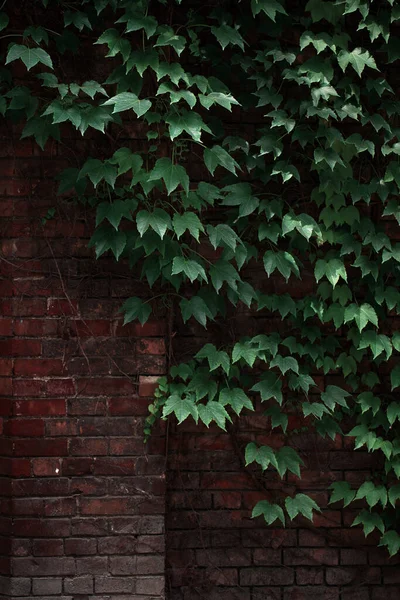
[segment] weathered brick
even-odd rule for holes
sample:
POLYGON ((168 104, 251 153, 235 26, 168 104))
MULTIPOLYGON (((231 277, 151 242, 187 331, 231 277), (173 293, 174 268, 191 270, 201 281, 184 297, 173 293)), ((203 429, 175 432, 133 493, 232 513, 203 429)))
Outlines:
POLYGON ((86 576, 77 577, 69 579, 70 578, 66 578, 64 582, 64 592, 68 594, 89 594, 93 593, 93 577, 90 575, 84 575, 86 576))
POLYGON ((101 577, 95 577, 95 593, 133 594, 136 589, 136 578, 130 577, 118 577, 105 576, 101 577))
POLYGON ((33 580, 33 594, 37 596, 50 595, 57 595, 61 594, 62 590, 62 578, 38 578, 33 580))
POLYGON ((13 562, 13 567, 15 575, 20 576, 53 576, 71 575, 75 574, 75 562, 73 558, 60 557, 42 558, 36 557, 34 558, 15 558, 13 562))
POLYGON ((294 582, 294 573, 293 569, 287 569, 281 568, 281 569, 266 567, 261 567, 257 568, 245 568, 240 570, 240 585, 258 586, 281 585, 289 585, 294 582))

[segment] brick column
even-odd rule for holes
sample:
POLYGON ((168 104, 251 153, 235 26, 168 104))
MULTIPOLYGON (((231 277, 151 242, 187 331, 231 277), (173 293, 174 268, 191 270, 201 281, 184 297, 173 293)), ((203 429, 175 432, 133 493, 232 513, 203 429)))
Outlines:
POLYGON ((152 322, 142 328, 135 325, 123 328, 119 308, 126 297, 143 294, 143 289, 136 280, 127 278, 128 268, 125 264, 117 270, 114 260, 106 258, 98 263, 87 249, 88 227, 85 215, 59 204, 55 218, 43 225, 41 220, 55 200, 50 180, 63 163, 56 145, 50 146, 43 157, 32 156, 31 146, 2 143, 0 173, 8 175, 0 183, 2 218, 2 317, 0 321, 0 414, 4 421, 0 464, 2 515, 0 522, 0 594, 7 597, 51 599, 94 598, 116 600, 127 598, 161 600, 164 588, 164 516, 165 458, 164 440, 160 432, 146 448, 143 443, 143 424, 156 378, 165 371, 163 322, 152 322))

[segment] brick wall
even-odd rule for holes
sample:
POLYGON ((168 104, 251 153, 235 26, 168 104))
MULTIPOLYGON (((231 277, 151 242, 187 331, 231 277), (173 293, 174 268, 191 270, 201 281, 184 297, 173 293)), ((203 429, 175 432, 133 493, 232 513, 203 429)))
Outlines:
MULTIPOLYGON (((165 320, 162 314, 143 328, 135 324, 123 328, 118 310, 125 297, 146 295, 146 288, 126 266, 106 257, 96 262, 86 243, 92 229, 91 215, 59 201, 55 217, 43 226, 42 219, 54 202, 53 175, 68 163, 72 149, 83 141, 63 138, 63 144, 50 144, 40 155, 29 142, 16 142, 19 133, 5 128, 0 149, 1 281, 0 356, 0 394, 1 438, 0 597, 9 598, 133 600, 161 600, 166 572, 168 600, 381 600, 400 599, 399 561, 378 550, 373 536, 365 540, 361 530, 350 526, 355 514, 327 504, 329 483, 341 477, 358 484, 374 466, 364 452, 353 453, 348 442, 339 438, 331 443, 292 431, 290 440, 302 453, 307 467, 301 483, 290 477, 284 483, 285 489, 310 491, 324 508, 312 526, 300 520, 285 530, 265 527, 260 519, 250 520, 251 508, 258 500, 282 488, 275 478, 245 474, 239 458, 246 442, 254 439, 278 447, 284 442, 260 417, 247 417, 241 430, 225 434, 215 430, 202 430, 189 423, 177 428, 170 422, 167 449, 161 428, 145 448, 142 439, 143 422, 157 376, 165 372, 165 320), (164 548, 165 502, 167 506, 167 544, 164 548)), ((176 323, 175 356, 186 359, 206 339, 204 330, 184 328, 176 323)), ((252 321, 245 315, 234 323, 248 333, 280 326, 274 321, 252 321)), ((96 135, 85 141, 87 151, 98 142, 96 135)), ((280 282, 270 282, 276 292, 280 282)))
POLYGON ((239 457, 247 441, 257 441, 277 448, 284 443, 281 435, 270 432, 262 417, 250 417, 239 432, 225 434, 217 430, 201 430, 189 424, 181 426, 171 436, 169 456, 167 507, 167 580, 169 600, 330 600, 398 600, 400 596, 400 558, 389 559, 386 552, 377 547, 377 536, 371 535, 365 539, 361 528, 350 528, 356 514, 355 510, 341 511, 340 504, 328 505, 328 487, 333 481, 342 478, 359 485, 372 470, 381 467, 365 452, 352 453, 350 445, 338 436, 333 443, 311 434, 291 433, 288 443, 299 449, 306 465, 301 482, 294 476, 287 476, 282 483, 272 472, 260 477, 258 472, 250 473, 243 468, 239 457), (288 492, 308 492, 322 507, 322 513, 315 516, 313 524, 299 518, 287 529, 264 526, 261 518, 251 520, 251 510, 258 500, 276 498, 282 489, 288 492))
POLYGON ((95 261, 86 247, 92 224, 85 214, 59 202, 56 218, 43 225, 41 220, 54 202, 53 174, 66 163, 62 145, 49 145, 44 156, 36 156, 29 142, 13 144, 17 133, 4 129, 1 144, 0 173, 1 255, 0 382, 2 429, 1 447, 0 594, 3 598, 47 598, 158 599, 164 596, 164 553, 165 454, 164 441, 160 431, 145 449, 142 436, 143 422, 156 376, 165 372, 164 331, 163 321, 149 323, 143 328, 133 325, 123 329, 118 311, 124 298, 143 293, 143 289, 123 265, 119 270, 112 260, 95 261))

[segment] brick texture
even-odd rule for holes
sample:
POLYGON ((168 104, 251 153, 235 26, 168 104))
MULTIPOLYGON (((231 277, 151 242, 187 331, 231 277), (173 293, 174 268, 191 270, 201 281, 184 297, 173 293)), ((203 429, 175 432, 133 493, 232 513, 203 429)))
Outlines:
POLYGON ((125 297, 143 294, 144 288, 134 278, 126 280, 126 266, 116 268, 111 258, 96 262, 87 245, 92 225, 88 215, 59 201, 56 218, 43 225, 41 220, 54 202, 53 173, 65 164, 62 146, 49 143, 45 153, 37 157, 29 142, 17 143, 17 131, 3 130, 0 149, 2 257, 0 264, 1 313, 0 322, 0 598, 12 598, 121 600, 125 598, 156 600, 164 597, 165 444, 161 427, 147 448, 143 442, 143 425, 156 377, 165 372, 165 330, 162 318, 145 325, 123 328, 119 309, 125 297))

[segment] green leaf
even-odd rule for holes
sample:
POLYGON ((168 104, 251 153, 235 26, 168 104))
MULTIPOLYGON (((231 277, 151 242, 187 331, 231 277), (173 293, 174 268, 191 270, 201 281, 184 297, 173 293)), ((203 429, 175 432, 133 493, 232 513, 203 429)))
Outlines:
POLYGON ((122 218, 132 221, 132 217, 131 212, 137 208, 137 201, 133 200, 116 200, 112 203, 106 202, 101 203, 97 206, 96 215, 96 227, 106 218, 109 222, 117 231, 122 218))
POLYGON ((204 161, 207 168, 213 176, 217 166, 221 166, 235 175, 236 175, 236 169, 240 169, 239 165, 230 155, 225 149, 218 145, 214 145, 211 149, 207 148, 204 151, 204 161))
POLYGON ((223 369, 226 374, 229 374, 230 368, 230 360, 228 354, 224 351, 218 351, 214 345, 209 343, 204 346, 195 356, 195 358, 204 358, 208 360, 209 366, 211 371, 212 371, 220 367, 223 369))
POLYGON ((141 300, 141 299, 136 297, 132 297, 125 301, 120 311, 124 313, 124 325, 138 319, 143 326, 146 323, 152 311, 150 304, 141 300))
POLYGON ((231 263, 227 261, 221 259, 209 267, 209 273, 213 286, 218 294, 225 281, 229 287, 235 291, 237 291, 238 287, 237 282, 241 279, 238 273, 231 263))
POLYGON ((359 524, 363 524, 364 533, 366 537, 376 528, 382 533, 386 530, 382 519, 377 513, 373 513, 366 511, 362 511, 355 519, 352 524, 352 526, 359 524))
POLYGON ((167 417, 168 415, 174 413, 179 423, 181 423, 186 420, 188 416, 192 416, 197 423, 199 415, 198 413, 198 409, 194 401, 192 396, 186 396, 183 398, 178 394, 172 394, 167 400, 163 408, 163 418, 167 417))
POLYGON ((286 413, 282 412, 279 406, 273 405, 264 412, 264 415, 271 418, 271 428, 273 429, 277 427, 281 427, 283 432, 286 433, 287 428, 288 424, 288 416, 286 413))
POLYGON ((289 253, 285 251, 281 251, 275 252, 268 249, 264 255, 264 267, 267 274, 269 276, 277 269, 287 281, 292 273, 293 273, 300 278, 300 273, 298 265, 295 258, 289 253))
POLYGON ((219 92, 212 92, 206 95, 199 93, 199 100, 202 105, 208 110, 212 105, 217 104, 230 111, 232 110, 232 105, 240 105, 240 103, 230 94, 219 92))
POLYGON ((376 506, 379 501, 384 508, 387 503, 387 491, 385 487, 381 485, 376 486, 373 482, 369 481, 365 481, 359 488, 355 497, 355 500, 357 500, 365 498, 370 508, 376 506))
POLYGON ((180 306, 181 310, 183 319, 185 323, 193 316, 203 327, 206 327, 207 319, 213 320, 213 316, 209 308, 202 298, 195 296, 189 300, 185 299, 181 299, 180 306))
POLYGON ((218 27, 212 26, 211 31, 217 39, 221 46, 223 50, 229 45, 236 45, 240 47, 243 52, 244 50, 244 41, 238 30, 225 24, 218 27))
POLYGON ((239 342, 235 344, 232 353, 232 364, 242 359, 251 367, 252 367, 254 363, 258 356, 257 350, 251 346, 250 342, 239 342))
POLYGON ((241 388, 235 388, 223 388, 220 393, 219 402, 224 406, 231 406, 234 412, 239 416, 244 407, 249 410, 254 411, 253 403, 252 402, 241 388))
POLYGON ((264 375, 262 380, 254 385, 251 389, 251 391, 260 392, 261 398, 262 401, 266 401, 272 398, 276 399, 281 405, 283 401, 282 388, 282 382, 279 377, 276 373, 271 372, 264 375))
POLYGON ((388 407, 387 410, 387 418, 390 425, 391 426, 393 425, 396 420, 396 419, 400 421, 400 405, 396 402, 391 402, 388 407))
POLYGON ((183 51, 185 47, 186 43, 186 39, 182 36, 176 35, 172 28, 167 26, 163 26, 157 30, 164 29, 158 37, 157 40, 153 47, 172 46, 178 55, 179 56, 183 51))
POLYGON ((276 0, 251 0, 251 7, 253 16, 257 16, 261 11, 265 13, 271 20, 275 22, 276 13, 287 14, 283 6, 276 0))
POLYGON ((284 446, 275 453, 276 463, 276 468, 281 478, 284 476, 287 471, 293 472, 296 476, 300 478, 300 465, 304 464, 302 460, 294 449, 288 446, 284 446))
POLYGON ((351 395, 346 391, 334 385, 329 385, 326 387, 326 391, 321 393, 321 398, 325 404, 329 409, 334 410, 336 405, 342 406, 346 408, 347 406, 346 398, 351 395))
POLYGON ((210 400, 206 405, 198 404, 199 418, 207 427, 211 421, 215 421, 215 422, 221 429, 226 430, 226 420, 231 421, 229 415, 224 407, 218 402, 210 400))
POLYGON ((113 105, 113 114, 116 113, 132 109, 139 118, 149 111, 152 105, 151 101, 147 99, 140 100, 136 94, 129 92, 123 92, 109 99, 103 103, 103 106, 113 105))
POLYGON ((215 250, 218 246, 227 247, 231 249, 231 250, 235 251, 238 243, 242 243, 240 239, 236 232, 227 224, 220 224, 215 227, 211 226, 207 226, 207 233, 209 234, 209 238, 212 245, 215 250))
POLYGON ((9 48, 6 59, 5 64, 8 64, 20 58, 28 70, 40 63, 51 68, 53 68, 51 57, 47 52, 40 48, 36 47, 30 48, 24 45, 12 44, 9 48))
POLYGON ((123 61, 126 62, 131 54, 131 45, 129 41, 120 37, 119 32, 115 29, 107 29, 98 39, 94 44, 107 44, 109 48, 109 53, 105 56, 109 57, 113 57, 120 53, 123 58, 123 61))
POLYGON ((378 327, 378 318, 374 308, 370 304, 365 303, 360 306, 353 304, 349 305, 345 310, 344 319, 345 324, 350 321, 355 320, 355 321, 360 332, 364 329, 369 322, 378 327))
POLYGON ((396 507, 396 503, 397 501, 400 497, 400 484, 395 484, 389 488, 388 496, 390 504, 394 507, 396 507))
POLYGON ((184 167, 180 165, 173 164, 169 158, 161 158, 157 160, 155 165, 148 178, 149 181, 159 180, 163 180, 167 189, 168 196, 181 184, 187 195, 189 192, 189 178, 184 167))
POLYGON ((348 506, 355 498, 355 490, 353 490, 348 482, 344 481, 334 482, 331 486, 332 492, 329 503, 334 503, 343 500, 344 504, 343 503, 344 507, 348 506))
POLYGON ((400 365, 397 365, 391 372, 391 377, 390 375, 391 381, 391 388, 392 390, 398 387, 400 387, 400 365))
POLYGON ((392 531, 387 531, 381 536, 379 546, 386 546, 388 550, 390 556, 393 556, 399 553, 400 547, 400 535, 396 531, 390 530, 392 531))
POLYGON ((141 237, 142 237, 149 227, 157 233, 162 240, 167 230, 172 228, 170 216, 164 209, 159 208, 155 208, 153 212, 149 212, 144 210, 138 212, 136 216, 137 229, 141 237))
POLYGON ((7 14, 7 13, 3 12, 0 12, 0 31, 1 31, 7 27, 9 22, 9 18, 7 14))
POLYGON ((182 110, 180 113, 170 113, 165 120, 169 127, 170 139, 173 140, 185 131, 193 139, 198 142, 201 140, 201 134, 202 130, 208 133, 212 133, 208 126, 204 122, 198 113, 191 111, 182 110))
POLYGON ((285 520, 284 513, 282 509, 279 505, 275 504, 270 504, 268 501, 264 500, 258 502, 253 509, 252 514, 252 518, 263 516, 267 524, 270 525, 277 520, 281 521, 284 526, 285 524, 285 520))
POLYGON ((93 99, 97 93, 101 94, 105 96, 109 96, 105 90, 98 82, 91 80, 90 81, 86 81, 79 87, 82 91, 93 99))
POLYGON ((346 50, 341 50, 337 57, 338 63, 344 73, 349 63, 360 77, 361 77, 363 70, 367 66, 373 69, 378 70, 374 59, 366 49, 363 53, 362 48, 356 48, 350 52, 346 50))
POLYGON ((296 495, 292 498, 288 496, 285 500, 285 505, 288 515, 292 521, 298 514, 305 516, 308 520, 313 521, 313 511, 320 511, 319 507, 315 501, 307 495, 301 493, 296 495))
POLYGON ((103 162, 97 159, 90 158, 86 161, 81 170, 79 174, 79 179, 88 176, 91 181, 95 187, 103 180, 107 182, 113 189, 114 187, 117 176, 117 171, 115 167, 106 162, 103 162))
POLYGON ((189 260, 183 257, 174 257, 173 261, 172 272, 173 275, 184 273, 189 279, 192 283, 197 279, 202 279, 207 282, 207 276, 205 272, 204 267, 194 260, 189 260))
POLYGON ((193 212, 187 211, 182 214, 175 213, 172 221, 174 230, 179 240, 186 230, 198 241, 200 232, 204 232, 204 228, 198 216, 193 212))

